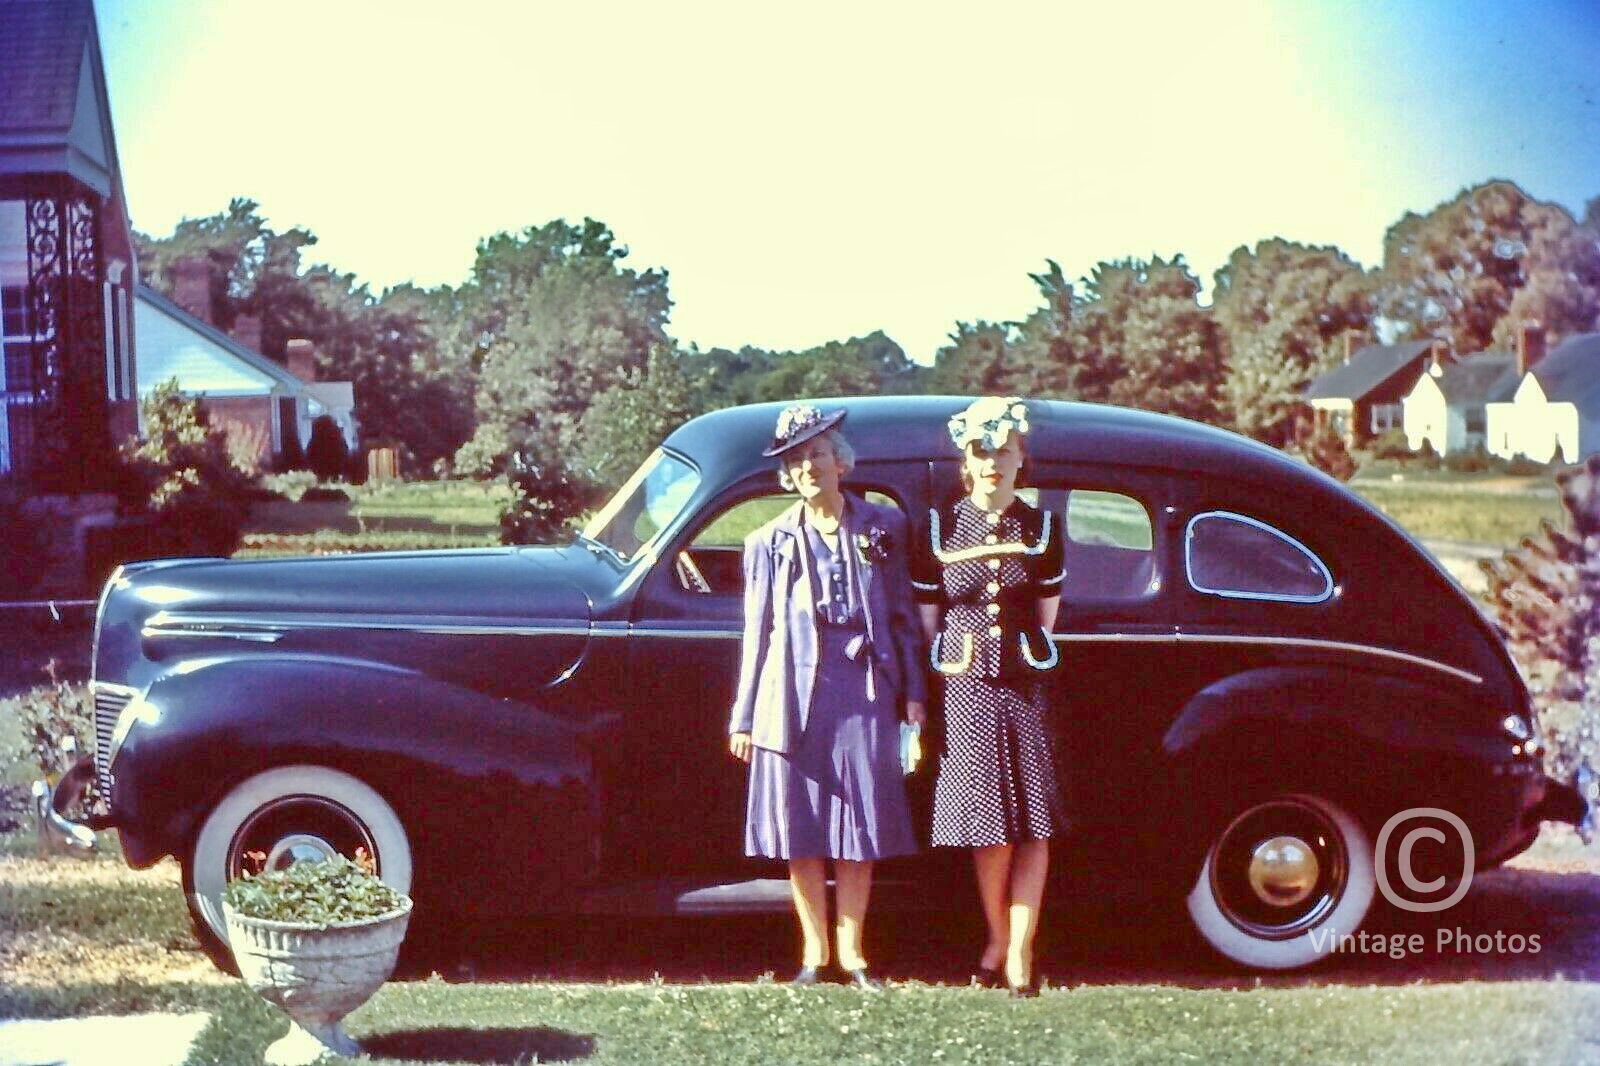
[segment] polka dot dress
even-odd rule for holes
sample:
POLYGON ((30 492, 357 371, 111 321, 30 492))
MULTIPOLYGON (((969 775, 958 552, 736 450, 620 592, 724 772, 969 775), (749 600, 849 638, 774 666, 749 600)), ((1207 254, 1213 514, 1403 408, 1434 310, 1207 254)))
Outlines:
POLYGON ((1062 553, 1049 517, 1017 500, 1001 514, 985 512, 965 497, 933 516, 925 555, 915 576, 920 601, 941 605, 943 620, 933 659, 942 679, 946 745, 935 786, 932 837, 933 845, 971 847, 1002 845, 1051 838, 1066 828, 1042 678, 1057 658, 1037 620, 1037 599, 1059 594, 1062 553))

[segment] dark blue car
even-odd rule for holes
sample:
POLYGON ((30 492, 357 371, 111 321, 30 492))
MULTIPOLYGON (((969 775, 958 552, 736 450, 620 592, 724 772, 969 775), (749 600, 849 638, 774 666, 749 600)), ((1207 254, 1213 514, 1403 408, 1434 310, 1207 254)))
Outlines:
MULTIPOLYGON (((95 634, 96 752, 42 804, 46 825, 83 843, 86 830, 60 816, 91 773, 99 785, 89 826, 116 828, 131 865, 177 856, 200 938, 223 959, 218 894, 254 850, 274 864, 366 847, 385 879, 417 896, 419 924, 462 912, 788 909, 782 873, 742 857, 743 766, 727 756, 725 730, 740 645, 742 535, 784 504, 770 461, 761 459, 779 404, 715 411, 676 430, 569 545, 272 560, 187 560, 124 565, 104 589, 95 634)), ((1399 840, 1373 851, 1390 818, 1415 808, 1443 809, 1467 827, 1471 849, 1450 826, 1404 846, 1414 879, 1447 886, 1526 849, 1546 818, 1578 822, 1587 813, 1577 792, 1544 776, 1527 692, 1497 634, 1455 582, 1399 528, 1332 479, 1257 442, 1188 421, 1099 405, 1035 402, 1027 490, 1066 530, 1067 574, 1055 636, 1065 665, 1053 673, 1055 720, 1075 827, 1055 867, 1062 886, 1185 902, 1196 930, 1220 953, 1249 966, 1283 968, 1312 963, 1363 922, 1399 840)), ((858 461, 848 486, 903 509, 924 536, 930 507, 959 490, 944 424, 967 397, 842 399, 858 461)), ((946 853, 884 864, 878 897, 885 905, 966 905, 970 871, 946 853)), ((929 774, 923 770, 911 789, 926 825, 929 774)))

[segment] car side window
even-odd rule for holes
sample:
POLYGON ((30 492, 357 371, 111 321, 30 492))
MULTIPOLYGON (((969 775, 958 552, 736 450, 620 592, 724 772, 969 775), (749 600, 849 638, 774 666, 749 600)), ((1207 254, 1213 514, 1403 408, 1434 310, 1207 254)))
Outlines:
POLYGON ((1054 512, 1062 530, 1065 570, 1061 596, 1066 600, 1128 601, 1141 599, 1157 590, 1153 528, 1148 507, 1139 500, 1119 492, 1082 488, 1046 489, 1033 502, 1054 512))
MULTIPOLYGON (((717 514, 693 537, 688 548, 680 553, 676 565, 680 582, 687 591, 720 594, 743 594, 742 560, 743 543, 747 535, 800 500, 795 493, 775 492, 740 500, 717 514)), ((863 495, 872 503, 900 508, 898 501, 880 492, 868 491, 863 495)))
POLYGON ((1233 512, 1211 511, 1195 515, 1188 522, 1185 535, 1185 565, 1189 582, 1197 591, 1223 597, 1309 604, 1321 602, 1332 596, 1334 583, 1329 569, 1317 555, 1292 536, 1263 521, 1233 512))

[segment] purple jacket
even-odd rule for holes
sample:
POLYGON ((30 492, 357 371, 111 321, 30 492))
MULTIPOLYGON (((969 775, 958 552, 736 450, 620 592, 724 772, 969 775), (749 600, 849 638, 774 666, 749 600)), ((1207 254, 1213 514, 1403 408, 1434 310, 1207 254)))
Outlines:
MULTIPOLYGON (((747 536, 744 548, 745 614, 738 688, 730 718, 729 733, 750 732, 754 746, 788 753, 804 731, 809 716, 817 663, 818 633, 802 516, 802 505, 798 503, 747 536)), ((902 700, 922 702, 927 699, 922 631, 914 612, 907 558, 910 543, 908 522, 900 511, 849 495, 841 531, 846 571, 858 601, 864 605, 874 684, 880 699, 897 708, 902 700), (877 541, 887 549, 887 558, 866 563, 856 538, 876 530, 882 532, 877 541)))

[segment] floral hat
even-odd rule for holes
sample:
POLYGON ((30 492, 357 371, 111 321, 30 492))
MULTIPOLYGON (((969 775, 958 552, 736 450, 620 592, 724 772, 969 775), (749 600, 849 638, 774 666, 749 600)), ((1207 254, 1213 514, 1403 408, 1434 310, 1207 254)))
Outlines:
POLYGON ((968 443, 980 442, 990 451, 1003 448, 1011 432, 1016 432, 1020 437, 1030 431, 1027 406, 1020 398, 991 396, 978 399, 950 419, 948 427, 951 438, 957 449, 964 449, 968 443))
POLYGON ((764 457, 774 457, 805 443, 840 424, 848 413, 842 409, 825 415, 814 405, 807 403, 796 403, 785 407, 778 417, 771 446, 762 453, 764 457))

